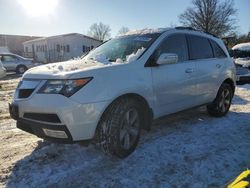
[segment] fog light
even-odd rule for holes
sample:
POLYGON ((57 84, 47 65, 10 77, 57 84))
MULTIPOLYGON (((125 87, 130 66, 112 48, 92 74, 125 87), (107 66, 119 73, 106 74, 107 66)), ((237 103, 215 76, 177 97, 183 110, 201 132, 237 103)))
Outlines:
POLYGON ((68 138, 67 134, 63 131, 54 130, 48 129, 43 129, 43 131, 45 134, 46 135, 50 137, 61 138, 68 138))

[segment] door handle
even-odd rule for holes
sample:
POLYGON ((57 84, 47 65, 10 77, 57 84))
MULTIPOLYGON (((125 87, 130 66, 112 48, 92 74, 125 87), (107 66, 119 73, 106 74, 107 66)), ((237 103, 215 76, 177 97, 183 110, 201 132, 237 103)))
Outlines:
POLYGON ((218 68, 221 68, 222 65, 220 64, 216 64, 217 69, 218 68))
POLYGON ((185 73, 193 73, 194 71, 194 69, 190 68, 189 68, 185 70, 185 73))

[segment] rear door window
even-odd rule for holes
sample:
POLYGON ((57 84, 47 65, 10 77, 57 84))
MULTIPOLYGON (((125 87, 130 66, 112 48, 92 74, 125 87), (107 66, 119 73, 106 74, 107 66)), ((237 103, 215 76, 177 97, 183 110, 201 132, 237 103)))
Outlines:
POLYGON ((213 58, 213 53, 212 48, 208 39, 203 37, 192 35, 188 35, 189 50, 190 54, 190 58, 191 60, 204 59, 213 58))
POLYGON ((211 40, 210 41, 213 48, 214 56, 216 58, 226 58, 227 57, 225 53, 215 41, 211 40))

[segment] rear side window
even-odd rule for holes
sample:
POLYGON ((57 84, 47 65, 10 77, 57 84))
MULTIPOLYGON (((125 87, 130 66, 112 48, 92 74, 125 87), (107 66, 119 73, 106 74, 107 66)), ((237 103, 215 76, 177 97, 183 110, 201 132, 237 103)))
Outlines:
POLYGON ((2 58, 2 61, 7 62, 16 61, 17 58, 13 56, 8 55, 4 55, 2 58))
POLYGON ((225 53, 215 41, 211 40, 210 41, 213 48, 214 56, 216 58, 223 58, 227 57, 225 53))
POLYGON ((173 53, 178 55, 178 62, 180 62, 188 60, 188 52, 187 47, 186 38, 184 34, 178 34, 170 36, 163 40, 163 41, 158 49, 157 48, 156 55, 156 59, 158 59, 161 54, 164 53, 173 53))
POLYGON ((192 35, 188 35, 188 39, 190 54, 190 58, 191 60, 204 59, 213 58, 213 52, 210 44, 208 39, 206 38, 192 35))

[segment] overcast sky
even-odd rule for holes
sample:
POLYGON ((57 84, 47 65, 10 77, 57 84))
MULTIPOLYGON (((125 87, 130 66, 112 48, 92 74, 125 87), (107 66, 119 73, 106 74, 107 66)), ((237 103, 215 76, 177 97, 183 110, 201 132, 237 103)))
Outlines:
MULTIPOLYGON (((191 0, 0 0, 0 15, 1 21, 0 30, 0 34, 13 34, 22 35, 45 36, 75 32, 86 34, 90 25, 96 22, 102 22, 111 26, 112 32, 112 36, 116 35, 119 29, 123 26, 129 27, 131 29, 166 27, 172 25, 179 25, 178 17, 187 7, 191 5, 191 0)), ((237 18, 238 30, 241 34, 250 32, 250 0, 235 0, 235 6, 238 10, 237 18)))

